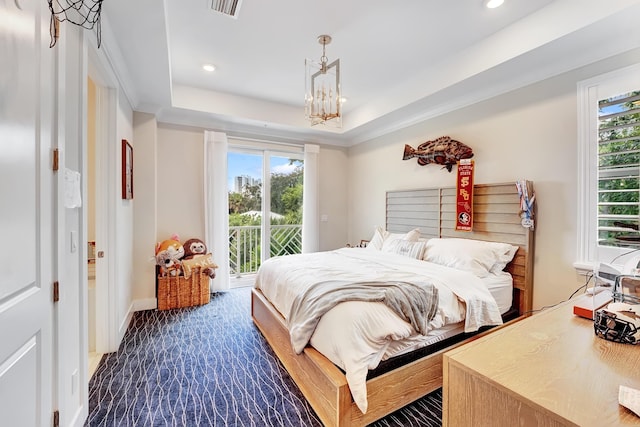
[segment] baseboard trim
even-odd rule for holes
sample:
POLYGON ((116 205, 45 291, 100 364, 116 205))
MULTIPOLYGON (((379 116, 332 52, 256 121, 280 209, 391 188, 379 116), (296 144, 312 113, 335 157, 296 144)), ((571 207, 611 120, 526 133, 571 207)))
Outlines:
POLYGON ((133 310, 133 302, 130 306, 126 316, 125 317, 119 327, 117 340, 118 344, 117 348, 119 348, 133 316, 134 311, 133 310))
POLYGON ((157 298, 145 298, 143 299, 137 299, 133 301, 132 306, 132 312, 157 309, 157 298))

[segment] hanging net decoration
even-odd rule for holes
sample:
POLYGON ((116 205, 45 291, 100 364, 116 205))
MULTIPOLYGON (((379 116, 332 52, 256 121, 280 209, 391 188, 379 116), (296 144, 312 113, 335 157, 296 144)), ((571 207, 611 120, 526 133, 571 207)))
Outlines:
POLYGON ((49 8, 51 12, 50 29, 50 34, 51 38, 50 47, 55 45, 59 36, 59 22, 68 21, 83 28, 91 30, 96 26, 97 44, 99 48, 101 44, 101 30, 100 19, 102 4, 103 0, 48 0, 49 8))

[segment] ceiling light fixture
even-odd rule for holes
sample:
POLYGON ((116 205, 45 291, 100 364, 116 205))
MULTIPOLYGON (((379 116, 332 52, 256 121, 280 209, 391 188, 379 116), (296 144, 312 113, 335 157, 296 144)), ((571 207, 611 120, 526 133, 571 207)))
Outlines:
POLYGON ((212 72, 215 71, 216 67, 214 65, 210 64, 204 64, 202 68, 206 71, 208 72, 212 72))
POLYGON ((486 7, 491 9, 496 8, 500 6, 504 3, 504 0, 485 0, 485 5, 486 7))
POLYGON ((310 121, 312 126, 319 124, 329 124, 339 128, 342 124, 340 69, 339 58, 329 64, 326 54, 326 45, 330 43, 333 39, 328 35, 320 35, 317 40, 322 46, 322 55, 319 63, 309 59, 305 60, 306 75, 305 82, 305 115, 310 121))

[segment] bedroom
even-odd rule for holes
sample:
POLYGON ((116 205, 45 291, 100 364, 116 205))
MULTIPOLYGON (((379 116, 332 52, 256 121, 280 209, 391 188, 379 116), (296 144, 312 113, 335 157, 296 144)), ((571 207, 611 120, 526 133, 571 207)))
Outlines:
MULTIPOLYGON (((474 148, 476 183, 501 182, 525 179, 533 181, 540 198, 539 216, 545 219, 537 233, 535 306, 540 307, 565 299, 585 278, 577 273, 573 263, 579 261, 577 220, 578 216, 578 117, 577 82, 639 62, 637 46, 621 53, 493 97, 402 128, 357 144, 322 144, 319 155, 320 171, 319 186, 320 214, 326 214, 329 221, 320 223, 319 237, 321 249, 334 248, 369 237, 376 226, 384 223, 384 195, 387 190, 444 186, 455 184, 455 176, 433 165, 420 166, 414 161, 401 161, 401 151, 406 143, 413 146, 442 135, 451 135, 474 148)), ((170 234, 174 223, 180 221, 192 228, 189 233, 202 234, 204 230, 199 214, 203 208, 201 199, 197 198, 202 179, 199 160, 204 127, 198 126, 164 123, 147 114, 135 113, 146 125, 154 128, 157 145, 156 152, 148 151, 149 155, 157 155, 156 171, 161 171, 170 167, 180 171, 184 184, 172 186, 170 180, 158 175, 158 182, 172 190, 178 205, 193 206, 189 210, 167 207, 166 212, 157 212, 157 235, 170 234), (180 141, 180 153, 175 153, 176 141, 180 141)), ((229 132, 229 144, 242 144, 242 140, 229 132)), ((136 277, 144 277, 148 270, 136 272, 136 277)), ((264 139, 278 142, 277 137, 264 139)))
MULTIPOLYGON (((402 147, 443 135, 451 135, 473 147, 476 161, 476 182, 507 182, 523 178, 533 181, 539 198, 536 245, 534 306, 539 308, 565 299, 585 280, 572 265, 579 260, 578 247, 578 131, 577 82, 640 62, 639 37, 626 37, 626 44, 616 48, 603 46, 591 53, 602 56, 595 60, 583 59, 586 64, 564 70, 556 75, 416 123, 354 145, 322 144, 320 152, 320 210, 329 220, 320 224, 320 249, 329 249, 370 237, 374 227, 384 223, 384 194, 386 190, 453 185, 454 176, 434 165, 423 167, 401 160, 402 147)), ((113 81, 119 93, 117 113, 114 119, 115 140, 128 139, 133 143, 136 161, 136 188, 135 205, 117 200, 112 207, 118 229, 125 231, 112 250, 117 255, 114 281, 118 287, 112 322, 116 325, 115 344, 125 328, 132 311, 147 308, 154 301, 153 270, 148 262, 149 250, 160 235, 175 232, 175 223, 186 224, 184 234, 202 235, 204 228, 199 213, 201 200, 198 196, 202 179, 200 151, 206 118, 197 114, 193 124, 170 124, 131 106, 126 93, 132 90, 125 71, 113 81), (189 208, 158 212, 154 208, 163 191, 171 192, 175 205, 189 208), (181 176, 180 184, 167 188, 162 171, 174 171, 181 176), (141 162, 146 158, 157 158, 156 162, 141 162), (176 155, 176 140, 180 145, 180 155, 176 155), (150 195, 157 183, 158 195, 150 195)), ((73 356, 62 370, 65 378, 83 365, 73 347, 80 341, 71 344, 73 356)), ((104 27, 103 51, 115 58, 119 55, 113 45, 113 35, 104 27)), ((623 2, 635 18, 638 13, 637 2, 623 2)), ((625 28, 625 36, 636 35, 638 28, 625 28)), ((109 63, 98 49, 98 64, 109 63)), ((551 2, 576 6, 574 2, 551 2)), ((588 56, 587 49, 575 53, 588 56)), ((314 55, 320 51, 313 50, 304 54, 314 55)), ((338 47, 338 37, 330 47, 338 47)), ((266 134, 265 139, 279 139, 266 134)), ((311 49, 318 48, 314 40, 311 49)))

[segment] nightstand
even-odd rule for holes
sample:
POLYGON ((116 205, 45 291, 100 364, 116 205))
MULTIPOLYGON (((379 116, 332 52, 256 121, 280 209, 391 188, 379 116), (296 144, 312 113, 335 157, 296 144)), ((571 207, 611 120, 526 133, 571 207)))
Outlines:
POLYGON ((445 353, 443 359, 443 426, 564 426, 568 425, 591 426, 640 425, 640 418, 617 403, 620 384, 640 390, 640 348, 633 345, 610 342, 595 336, 592 320, 573 315, 574 299, 498 330, 470 343, 445 353))

